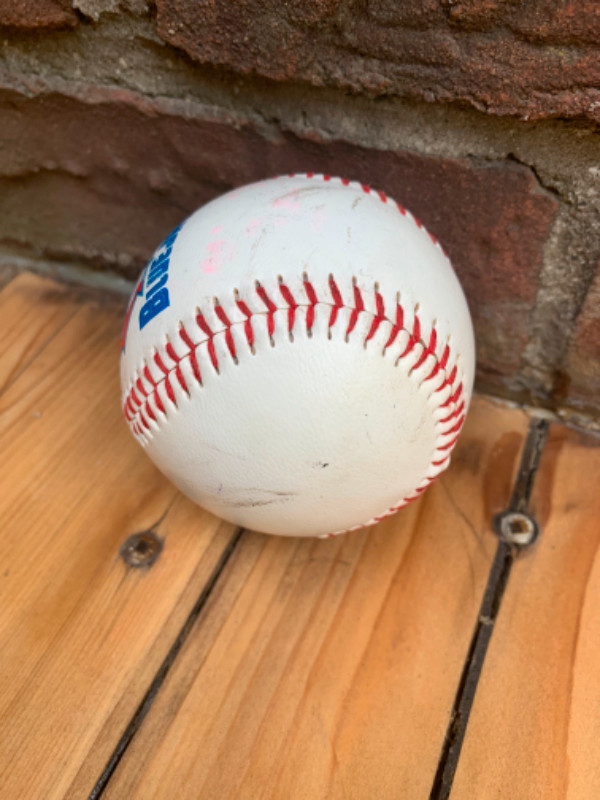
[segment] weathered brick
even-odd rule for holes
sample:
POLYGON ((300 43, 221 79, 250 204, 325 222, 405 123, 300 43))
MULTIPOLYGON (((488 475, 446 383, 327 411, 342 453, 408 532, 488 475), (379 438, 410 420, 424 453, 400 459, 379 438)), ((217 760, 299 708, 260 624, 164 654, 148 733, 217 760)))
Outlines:
POLYGON ((10 92, 0 96, 4 124, 0 131, 0 199, 0 241, 58 257, 83 259, 116 268, 133 278, 160 239, 193 209, 231 187, 278 173, 311 171, 342 175, 380 188, 412 210, 446 246, 468 295, 476 329, 481 375, 490 377, 516 372, 528 333, 528 319, 535 301, 543 246, 557 209, 556 199, 539 189, 532 172, 518 164, 428 157, 405 151, 381 151, 339 141, 322 141, 283 134, 275 141, 265 139, 252 125, 186 117, 128 93, 95 91, 84 102, 59 96, 28 98, 10 92))
POLYGON ((557 389, 561 395, 558 399, 567 404, 581 407, 585 411, 597 416, 600 411, 600 263, 575 326, 565 361, 565 368, 560 378, 557 389))
POLYGON ((197 62, 222 65, 244 73, 255 73, 278 81, 293 80, 338 87, 372 95, 393 94, 434 100, 466 102, 489 113, 516 115, 529 119, 548 117, 586 117, 600 122, 598 43, 600 39, 600 7, 596 0, 532 0, 528 4, 498 0, 430 0, 401 2, 374 0, 368 3, 349 3, 336 0, 321 3, 311 0, 283 3, 273 0, 157 0, 158 32, 169 43, 182 49, 197 62))
POLYGON ((78 18, 69 0, 0 0, 0 26, 27 30, 72 27, 77 24, 78 18))
POLYGON ((525 3, 505 2, 505 0, 462 0, 455 4, 449 5, 448 10, 449 19, 463 27, 482 32, 496 29, 500 26, 505 26, 515 33, 532 42, 558 44, 588 44, 597 45, 600 40, 600 7, 596 0, 541 0, 525 3))

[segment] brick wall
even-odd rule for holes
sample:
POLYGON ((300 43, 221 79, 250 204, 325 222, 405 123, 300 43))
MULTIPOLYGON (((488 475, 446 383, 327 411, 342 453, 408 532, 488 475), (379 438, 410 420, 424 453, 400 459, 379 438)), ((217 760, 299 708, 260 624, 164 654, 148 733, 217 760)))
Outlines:
POLYGON ((590 0, 297 0, 283 3, 272 0, 25 0, 0 0, 0 264, 64 264, 133 278, 161 237, 197 206, 235 185, 280 172, 310 170, 341 174, 381 188, 414 211, 446 246, 468 295, 476 327, 479 387, 487 391, 600 418, 600 135, 600 5, 590 0))

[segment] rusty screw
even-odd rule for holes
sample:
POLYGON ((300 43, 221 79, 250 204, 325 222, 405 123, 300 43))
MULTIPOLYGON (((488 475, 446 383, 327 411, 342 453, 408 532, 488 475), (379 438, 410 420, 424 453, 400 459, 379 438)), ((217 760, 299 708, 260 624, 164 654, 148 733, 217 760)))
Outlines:
POLYGON ((535 519, 524 513, 511 511, 506 511, 497 515, 494 520, 494 527, 500 539, 508 543, 521 547, 525 547, 532 544, 536 539, 539 533, 539 528, 535 519))
POLYGON ((149 567, 153 565, 158 558, 162 550, 163 546, 162 540, 151 531, 145 531, 129 536, 121 547, 120 554, 126 564, 132 567, 149 567))

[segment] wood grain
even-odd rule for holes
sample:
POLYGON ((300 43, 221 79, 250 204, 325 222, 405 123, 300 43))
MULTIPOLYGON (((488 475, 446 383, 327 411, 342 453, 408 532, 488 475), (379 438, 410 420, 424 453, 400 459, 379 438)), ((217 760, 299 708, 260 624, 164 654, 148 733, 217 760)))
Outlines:
POLYGON ((2 336, 2 347, 0 351, 0 394, 36 356, 56 333, 76 312, 80 306, 76 299, 75 294, 62 285, 27 273, 22 273, 11 281, 0 293, 0 329, 2 336))
POLYGON ((326 541, 297 541, 247 534, 153 706, 108 787, 104 800, 143 798, 286 798, 427 798, 496 543, 488 524, 491 515, 506 505, 527 424, 526 415, 480 400, 475 402, 451 469, 415 504, 370 531, 326 541))
POLYGON ((13 377, 0 399, 2 559, 0 573, 0 792, 4 800, 50 800, 67 796, 86 797, 91 789, 231 536, 232 529, 186 501, 160 476, 130 436, 120 414, 118 371, 120 312, 109 308, 74 307, 77 295, 56 285, 49 293, 47 280, 25 276, 11 282, 0 296, 4 334, 11 357, 3 362, 4 375, 13 377), (152 568, 132 569, 119 558, 120 545, 130 534, 151 528, 164 540, 164 550, 152 568))
POLYGON ((543 529, 538 543, 520 555, 510 577, 479 684, 450 800, 509 798, 513 800, 592 800, 600 796, 600 556, 600 440, 553 424, 535 485, 534 509, 543 529))

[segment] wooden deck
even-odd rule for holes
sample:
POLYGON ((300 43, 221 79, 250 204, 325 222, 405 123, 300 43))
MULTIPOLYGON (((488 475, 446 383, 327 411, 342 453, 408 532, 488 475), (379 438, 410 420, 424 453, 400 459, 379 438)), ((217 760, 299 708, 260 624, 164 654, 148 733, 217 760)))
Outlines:
POLYGON ((22 273, 0 291, 0 403, 2 558, 0 566, 0 798, 7 800, 101 797, 105 800, 339 799, 588 800, 600 797, 600 538, 600 441, 554 423, 547 425, 514 408, 476 397, 450 469, 420 500, 373 529, 330 540, 291 540, 239 530, 192 505, 158 473, 131 437, 121 417, 118 366, 122 304, 22 273), (521 550, 497 539, 491 520, 508 507, 534 515, 542 531, 537 543, 521 550), (146 567, 127 564, 122 549, 129 536, 141 533, 128 552, 146 567))

